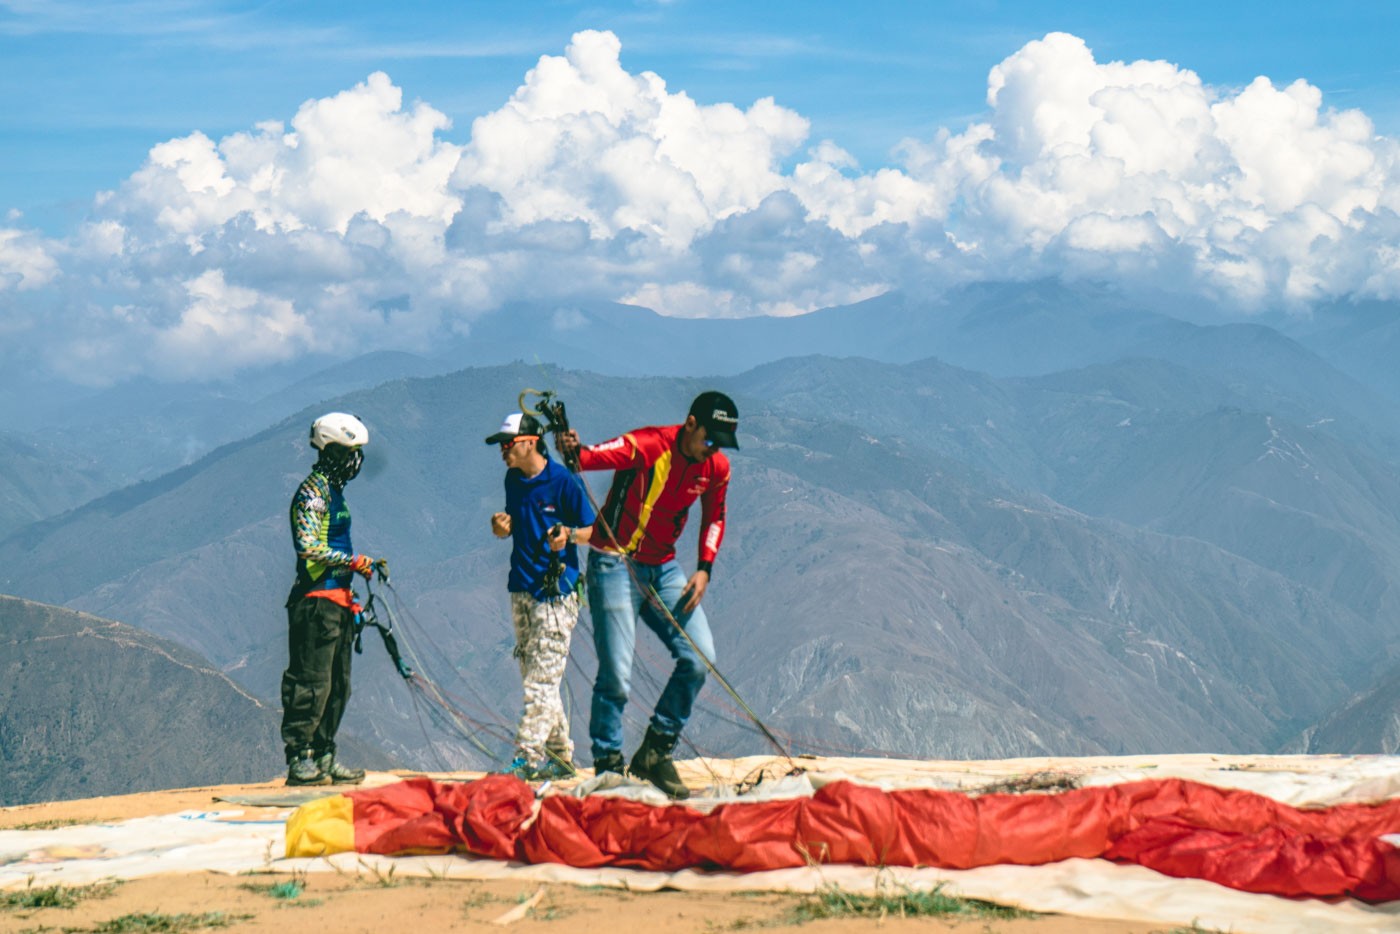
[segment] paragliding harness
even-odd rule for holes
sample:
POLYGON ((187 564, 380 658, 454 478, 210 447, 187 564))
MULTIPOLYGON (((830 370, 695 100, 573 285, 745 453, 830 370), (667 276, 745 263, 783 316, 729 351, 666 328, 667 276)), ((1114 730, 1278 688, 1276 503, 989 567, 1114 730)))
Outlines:
MULTIPOLYGON (((539 390, 528 388, 521 392, 518 398, 521 412, 544 419, 544 430, 554 435, 556 444, 566 468, 575 475, 580 472, 577 451, 565 451, 559 440, 569 429, 567 414, 564 402, 551 390, 539 390), (539 397, 538 408, 532 408, 526 404, 526 398, 533 395, 539 397)), ((565 595, 560 585, 564 570, 563 549, 549 552, 548 565, 543 576, 541 593, 545 599, 555 599, 565 595)), ((548 531, 550 536, 555 535, 562 526, 557 524, 548 531)), ((580 574, 579 589, 583 586, 582 574, 580 574)))
MULTIPOLYGON (((375 604, 376 596, 371 588, 368 598, 354 620, 354 650, 356 654, 363 654, 362 639, 364 629, 371 626, 379 631, 385 647, 399 674, 406 680, 413 677, 414 671, 403 658, 392 629, 392 621, 386 624, 379 619, 375 604)), ((379 581, 387 585, 389 581, 387 569, 381 566, 375 566, 379 581)))

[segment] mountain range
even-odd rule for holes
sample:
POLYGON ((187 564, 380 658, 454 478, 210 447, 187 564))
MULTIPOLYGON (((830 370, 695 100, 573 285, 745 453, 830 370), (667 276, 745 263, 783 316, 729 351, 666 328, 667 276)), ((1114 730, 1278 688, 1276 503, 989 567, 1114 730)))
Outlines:
MULTIPOLYGON (((0 672, 0 806, 76 797, 91 797, 228 782, 263 781, 280 773, 284 767, 277 730, 280 717, 277 708, 257 699, 189 649, 119 622, 10 597, 0 597, 0 672)), ((389 759, 349 738, 348 753, 387 766, 389 759)))
MULTIPOLYGON (((1399 638, 1392 628, 1400 573, 1400 490, 1393 479, 1400 438, 1386 382, 1368 378, 1359 341, 1340 341, 1341 325, 1190 322, 1089 287, 1034 283, 975 287, 926 303, 895 295, 793 319, 682 322, 619 306, 508 309, 433 357, 383 353, 300 376, 268 373, 255 385, 170 399, 170 438, 201 425, 198 456, 176 458, 169 438, 88 463, 62 454, 82 432, 74 412, 111 414, 103 432, 160 433, 148 408, 143 429, 119 415, 117 389, 53 415, 49 428, 11 424, 16 449, 49 453, 15 467, 9 535, 0 542, 0 590, 120 620, 198 652, 255 698, 274 699, 285 653, 282 603, 291 575, 285 503, 311 462, 304 426, 324 409, 354 410, 372 427, 365 471, 349 489, 357 548, 391 559, 393 591, 382 591, 413 659, 455 710, 399 678, 371 636, 358 665, 347 729, 408 765, 488 767, 506 753, 520 697, 504 593, 506 550, 486 529, 501 497, 499 456, 482 442, 527 386, 559 391, 585 440, 596 441, 636 425, 679 421, 696 391, 717 385, 739 400, 742 450, 735 454, 728 537, 707 599, 722 670, 747 703, 793 751, 962 757, 1174 751, 1394 751, 1399 638), (512 353, 570 363, 481 365, 512 353)), ((765 742, 731 697, 709 684, 688 738, 700 752, 757 752, 765 742)), ((585 611, 568 676, 576 739, 583 745, 593 657, 585 611)), ((658 645, 643 638, 628 735, 638 734, 667 667, 658 645)), ((607 476, 585 478, 600 498, 607 476)))
MULTIPOLYGON (((773 390, 783 379, 864 400, 887 399, 882 380, 959 383, 959 372, 928 361, 902 368, 865 362, 805 359, 737 377, 732 386, 744 415, 743 451, 736 453, 729 536, 709 599, 723 669, 750 704, 798 750, 862 749, 931 757, 1207 750, 1268 752, 1316 722, 1377 676, 1392 645, 1378 597, 1369 609, 1195 534, 1153 529, 1086 512, 993 476, 914 437, 813 415, 832 406, 773 390)), ((124 620, 200 651, 257 697, 276 697, 285 623, 280 607, 290 571, 284 501, 311 459, 300 433, 309 411, 157 480, 109 495, 58 519, 29 526, 0 544, 6 590, 124 620)), ((339 400, 367 419, 375 435, 366 472, 349 490, 359 548, 391 557, 404 641, 434 680, 477 697, 474 718, 486 732, 503 736, 519 702, 504 605, 505 551, 485 527, 500 495, 500 463, 483 439, 515 397, 540 371, 514 365, 390 383, 339 400)), ((463 736, 417 723, 421 701, 371 645, 359 665, 349 727, 407 762, 490 765, 463 736)), ((681 413, 702 383, 675 379, 620 379, 556 370, 543 375, 566 397, 579 428, 595 439, 646 421, 647 411, 681 413)), ((1025 475, 1058 476, 1041 438, 1013 431, 976 406, 956 418, 1006 440, 986 461, 1023 463, 1025 475)), ((728 754, 753 750, 754 732, 711 690, 691 737, 705 751, 728 754)), ((635 714, 641 718, 665 667, 655 646, 645 646, 635 714)), ((586 698, 592 658, 585 624, 576 643, 573 694, 586 698)), ((1101 498, 1142 478, 1110 471, 1092 488, 1101 498)), ((1236 462, 1266 453, 1267 436, 1242 440, 1236 462)), ((948 392, 910 397, 949 415, 948 392)), ((984 377, 971 374, 968 396, 996 399, 984 377)), ((1012 402, 1035 387, 1001 386, 1012 402)), ((1375 578, 1388 601, 1391 568, 1375 578)), ((914 410, 905 425, 929 422, 914 410)), ((1168 438, 1176 451, 1189 431, 1168 438)))

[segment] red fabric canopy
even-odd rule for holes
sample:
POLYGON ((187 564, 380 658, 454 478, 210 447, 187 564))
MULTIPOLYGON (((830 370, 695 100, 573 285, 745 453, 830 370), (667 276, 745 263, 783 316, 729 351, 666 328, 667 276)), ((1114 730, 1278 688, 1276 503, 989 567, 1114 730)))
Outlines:
POLYGON ((670 871, 689 868, 755 871, 828 863, 961 869, 994 864, 1040 865, 1074 856, 1140 864, 1170 876, 1205 879, 1240 890, 1288 896, 1334 897, 1348 895, 1371 901, 1400 899, 1400 851, 1378 837, 1400 831, 1400 800, 1303 811, 1263 796, 1176 779, 1145 781, 1047 794, 968 794, 930 789, 886 791, 842 781, 826 785, 809 798, 722 804, 706 814, 682 805, 656 806, 616 797, 547 797, 532 824, 533 790, 512 776, 493 775, 466 784, 439 784, 424 778, 352 793, 355 847, 360 852, 387 854, 455 850, 501 859, 670 871))

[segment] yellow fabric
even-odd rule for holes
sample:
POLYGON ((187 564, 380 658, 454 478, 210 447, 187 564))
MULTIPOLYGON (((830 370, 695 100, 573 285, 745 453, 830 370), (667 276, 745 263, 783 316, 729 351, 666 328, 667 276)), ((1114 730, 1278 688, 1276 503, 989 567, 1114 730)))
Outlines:
POLYGON ((352 852, 355 848, 352 800, 343 795, 336 795, 308 803, 298 808, 286 821, 286 858, 325 856, 342 852, 352 852))
POLYGON ((625 550, 629 554, 635 552, 645 533, 655 504, 664 489, 672 462, 672 452, 668 450, 660 455, 652 469, 651 487, 641 507, 637 522, 637 527, 625 550))

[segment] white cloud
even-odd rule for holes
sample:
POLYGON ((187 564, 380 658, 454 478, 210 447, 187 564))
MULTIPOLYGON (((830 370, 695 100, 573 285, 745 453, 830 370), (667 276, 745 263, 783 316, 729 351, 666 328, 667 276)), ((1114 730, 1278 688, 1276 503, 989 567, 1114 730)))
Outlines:
POLYGON ((34 233, 20 229, 0 227, 0 292, 37 289, 54 279, 59 271, 59 264, 44 241, 34 233))
MULTIPOLYGON (((1029 44, 990 71, 990 119, 957 135, 905 146, 908 172, 931 187, 957 191, 946 216, 957 215, 955 233, 1027 271, 1074 272, 1055 266, 1067 243, 1107 260, 1130 244, 1133 257, 1121 270, 1125 278, 1142 274, 1141 249, 1152 249, 1165 259, 1185 248, 1195 257, 1189 270, 1199 289, 1250 305, 1308 300, 1372 289, 1375 275, 1331 262, 1329 244, 1345 243, 1347 249, 1371 256, 1400 194, 1395 142, 1375 137, 1370 121, 1359 111, 1326 111, 1319 91, 1301 80, 1280 91, 1262 76, 1238 92, 1205 86, 1194 73, 1164 62, 1098 63, 1081 40, 1062 33, 1029 44)), ((1099 262, 1095 274, 1113 270, 1113 262, 1099 262)))
POLYGON ((446 225, 459 207, 447 184, 458 158, 458 148, 436 137, 450 125, 445 115, 422 103, 405 111, 401 92, 384 73, 374 73, 364 82, 331 98, 306 102, 296 113, 287 132, 279 122, 262 123, 254 132, 234 134, 216 144, 200 132, 154 146, 145 164, 104 204, 109 213, 153 223, 157 233, 196 238, 215 232, 234 218, 246 214, 259 229, 297 230, 305 227, 344 234, 351 219, 360 213, 382 223, 394 215, 430 218, 446 225))
MULTIPOLYGON (((311 325, 288 300, 262 294, 256 290, 228 284, 219 270, 210 270, 183 284, 188 298, 176 324, 159 332, 155 341, 155 354, 166 362, 167 371, 178 376, 197 379, 212 367, 221 371, 227 367, 289 359, 312 347, 314 335, 311 325)), ((325 349, 335 350, 333 340, 325 349)))
POLYGON ((655 73, 630 74, 620 65, 620 41, 611 33, 585 32, 576 34, 563 57, 543 56, 505 107, 476 120, 455 179, 459 187, 482 186, 501 195, 503 224, 518 227, 542 221, 583 221, 595 237, 609 237, 630 229, 679 250, 718 218, 755 207, 764 197, 784 186, 777 163, 805 139, 809 122, 766 98, 743 110, 731 104, 701 106, 683 93, 672 93, 655 73))
POLYGON ((678 315, 792 314, 902 288, 926 292, 969 280, 1064 275, 1164 286, 1255 305, 1296 305, 1347 294, 1400 298, 1398 148, 1357 111, 1329 111, 1318 89, 1302 81, 1281 88, 1262 77, 1241 88, 1212 88, 1190 70, 1163 61, 1099 62, 1081 39, 1058 33, 1028 44, 989 70, 985 119, 900 145, 893 165, 865 171, 836 140, 808 141, 808 119, 766 97, 747 104, 700 103, 651 72, 628 72, 615 34, 579 32, 561 55, 542 56, 507 102, 474 121, 465 140, 451 141, 449 120, 427 103, 411 103, 382 72, 334 96, 306 102, 286 123, 273 119, 216 141, 198 132, 153 146, 144 165, 115 190, 97 196, 90 219, 63 241, 48 241, 11 220, 0 232, 0 312, 41 307, 65 326, 45 327, 51 357, 90 379, 132 372, 220 376, 244 366, 292 358, 310 348, 426 347, 446 332, 469 332, 473 318, 508 301, 626 300, 678 315))

